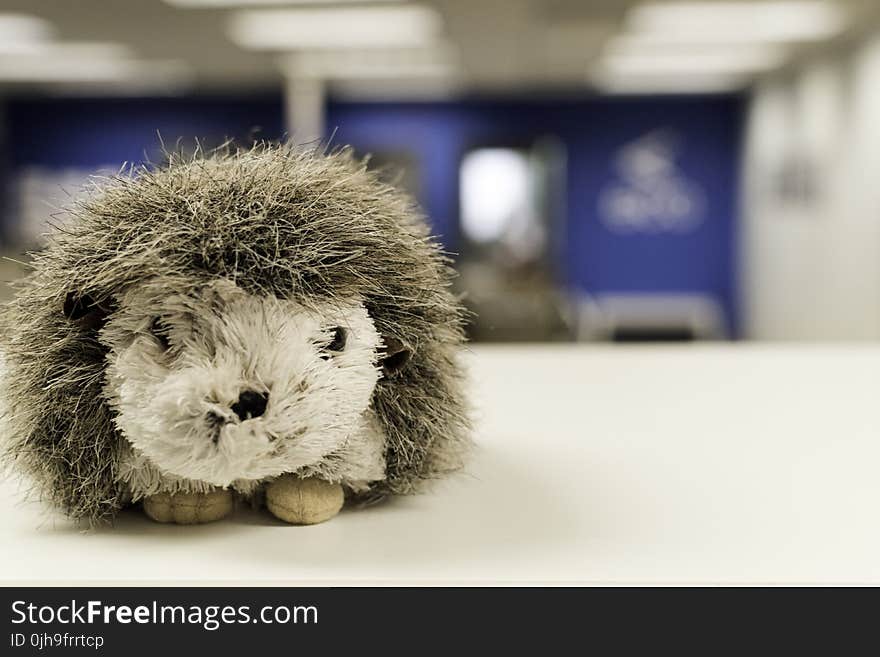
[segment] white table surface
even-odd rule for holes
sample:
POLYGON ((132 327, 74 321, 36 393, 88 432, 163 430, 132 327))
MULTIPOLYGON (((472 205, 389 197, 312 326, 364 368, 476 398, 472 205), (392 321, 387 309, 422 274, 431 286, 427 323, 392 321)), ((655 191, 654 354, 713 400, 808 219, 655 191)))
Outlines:
POLYGON ((33 503, 22 503, 11 480, 0 486, 0 582, 165 583, 182 582, 293 584, 420 583, 880 583, 880 379, 880 346, 718 346, 668 347, 478 347, 470 354, 479 451, 467 474, 441 484, 433 494, 397 500, 364 511, 346 511, 326 524, 303 528, 282 525, 263 513, 244 510, 220 523, 196 527, 158 526, 135 512, 125 512, 114 527, 85 533, 33 503))

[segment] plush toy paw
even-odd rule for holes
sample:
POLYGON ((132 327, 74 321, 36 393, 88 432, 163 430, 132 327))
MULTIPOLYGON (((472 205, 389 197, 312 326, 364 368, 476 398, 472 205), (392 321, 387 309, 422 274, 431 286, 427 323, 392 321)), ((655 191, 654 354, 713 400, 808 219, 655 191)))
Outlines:
POLYGON ((163 523, 173 523, 186 525, 207 523, 221 519, 233 511, 233 498, 231 490, 218 489, 207 493, 162 493, 150 496, 144 499, 143 508, 146 515, 155 521, 163 523))
POLYGON ((270 512, 280 519, 295 525, 307 525, 320 523, 330 519, 339 512, 344 502, 344 493, 341 484, 333 484, 317 478, 302 478, 288 473, 268 484, 266 491, 266 505, 270 512))

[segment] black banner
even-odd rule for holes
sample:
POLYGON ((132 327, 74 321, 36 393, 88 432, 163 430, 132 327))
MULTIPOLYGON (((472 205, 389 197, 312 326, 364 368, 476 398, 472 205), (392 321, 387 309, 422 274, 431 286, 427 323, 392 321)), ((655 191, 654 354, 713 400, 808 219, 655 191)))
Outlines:
POLYGON ((435 588, 10 588, 2 589, 3 622, 0 655, 28 655, 32 654, 177 655, 189 650, 208 655, 289 655, 312 651, 323 656, 354 652, 367 654, 469 654, 476 645, 535 650, 578 654, 600 646, 615 648, 598 654, 613 654, 634 646, 702 646, 712 655, 715 648, 791 647, 792 639, 814 638, 816 631, 831 628, 834 618, 846 617, 847 631, 833 639, 836 651, 856 636, 856 629, 874 628, 869 608, 857 604, 854 614, 826 596, 839 597, 840 593, 806 589, 711 589, 435 588))

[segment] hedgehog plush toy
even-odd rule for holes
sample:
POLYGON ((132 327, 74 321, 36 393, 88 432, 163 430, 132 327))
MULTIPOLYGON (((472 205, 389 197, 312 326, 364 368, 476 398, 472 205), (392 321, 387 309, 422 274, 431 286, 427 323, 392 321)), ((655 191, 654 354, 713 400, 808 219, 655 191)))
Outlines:
POLYGON ((124 506, 139 503, 153 520, 186 524, 212 521, 229 514, 237 497, 264 504, 273 515, 292 524, 311 524, 334 517, 346 500, 359 502, 418 491, 421 483, 459 468, 469 443, 456 354, 462 342, 463 309, 449 290, 451 270, 410 199, 384 184, 346 149, 330 153, 290 146, 260 145, 248 150, 227 149, 190 158, 171 156, 168 164, 99 182, 42 250, 3 315, 2 437, 8 462, 30 476, 39 494, 74 518, 92 522, 110 519, 124 506))

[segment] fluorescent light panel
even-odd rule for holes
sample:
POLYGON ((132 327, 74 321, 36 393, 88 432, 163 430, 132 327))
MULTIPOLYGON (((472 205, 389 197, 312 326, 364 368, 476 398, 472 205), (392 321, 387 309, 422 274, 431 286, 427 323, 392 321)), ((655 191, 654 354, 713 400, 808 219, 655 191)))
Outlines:
POLYGON ((596 72, 590 80, 595 87, 604 93, 624 95, 641 94, 706 94, 729 93, 741 90, 747 86, 748 80, 746 76, 733 74, 721 75, 689 75, 671 74, 653 75, 609 74, 605 72, 596 72))
POLYGON ((786 56, 786 50, 777 46, 757 45, 747 47, 722 45, 694 47, 686 47, 649 52, 639 48, 623 47, 612 42, 605 51, 600 63, 601 68, 612 73, 631 74, 674 74, 678 73, 695 74, 756 73, 774 69, 784 63, 786 56))
POLYGON ((131 50, 120 42, 54 42, 54 31, 48 21, 29 15, 0 12, 0 83, 86 83, 123 83, 131 81, 150 81, 183 80, 189 73, 188 67, 178 61, 144 61, 133 59, 131 50))
POLYGON ((114 42, 53 42, 11 43, 0 43, 0 57, 34 58, 45 57, 70 58, 123 58, 132 56, 131 49, 123 44, 114 42))
POLYGON ((433 43, 441 32, 442 22, 437 12, 426 6, 386 6, 251 10, 237 12, 230 18, 229 31, 231 39, 242 47, 257 50, 284 51, 304 49, 395 47, 416 47, 433 43))
POLYGON ((136 67, 129 60, 96 59, 86 62, 73 58, 30 58, 24 61, 18 58, 0 57, 0 82, 36 82, 99 81, 116 80, 135 75, 136 67))
POLYGON ((24 14, 0 12, 0 51, 7 47, 12 47, 45 42, 52 38, 54 34, 52 27, 47 21, 33 16, 24 14))
POLYGON ((665 3, 648 3, 633 8, 627 16, 626 25, 629 32, 637 37, 661 42, 722 40, 743 41, 772 41, 789 42, 823 40, 839 34, 846 27, 846 14, 838 5, 821 0, 782 1, 773 0, 764 2, 712 2, 684 1, 665 3))
POLYGON ((132 53, 126 45, 112 42, 49 42, 22 44, 19 48, 0 47, 0 82, 47 82, 115 80, 136 74, 139 63, 131 58, 132 53))
POLYGON ((846 25, 846 15, 837 5, 820 0, 706 1, 675 0, 670 2, 648 2, 633 8, 627 15, 625 32, 607 43, 593 77, 602 88, 632 88, 639 92, 664 89, 677 92, 699 91, 742 86, 748 77, 777 68, 786 62, 789 43, 826 39, 839 33, 846 25))
POLYGON ((676 74, 701 75, 740 73, 756 73, 768 71, 778 67, 784 61, 780 58, 765 58, 762 54, 755 57, 738 56, 730 57, 722 53, 697 57, 692 55, 660 55, 652 54, 612 55, 602 58, 601 67, 610 73, 625 74, 653 74, 657 75, 676 74))
POLYGON ((44 41, 53 37, 53 30, 50 24, 43 19, 25 14, 1 12, 0 17, 0 36, 3 40, 28 41, 44 41))
POLYGON ((176 83, 189 79, 190 69, 185 63, 177 61, 150 61, 125 58, 121 59, 85 56, 68 56, 36 57, 0 56, 0 83, 33 83, 40 84, 63 83, 176 83))

